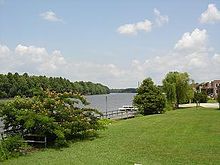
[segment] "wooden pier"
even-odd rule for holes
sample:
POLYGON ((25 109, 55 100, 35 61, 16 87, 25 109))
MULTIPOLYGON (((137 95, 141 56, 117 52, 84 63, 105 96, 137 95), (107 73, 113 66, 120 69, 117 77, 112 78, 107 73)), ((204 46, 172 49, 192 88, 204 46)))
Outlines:
POLYGON ((115 110, 111 111, 103 112, 103 115, 98 116, 101 118, 116 119, 114 120, 120 119, 124 119, 136 117, 134 116, 137 114, 137 110, 124 110, 126 111, 118 110, 115 110))

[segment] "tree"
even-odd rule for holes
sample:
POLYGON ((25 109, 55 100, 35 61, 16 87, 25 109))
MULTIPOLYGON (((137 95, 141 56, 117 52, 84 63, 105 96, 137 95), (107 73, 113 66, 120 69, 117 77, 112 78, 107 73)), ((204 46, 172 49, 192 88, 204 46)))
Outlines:
POLYGON ((193 91, 192 87, 189 82, 190 82, 189 76, 188 73, 173 72, 169 72, 163 81, 163 89, 166 94, 167 101, 171 104, 177 108, 178 108, 180 103, 184 103, 188 101, 193 98, 193 96, 192 91, 193 91))
POLYGON ((155 85, 151 78, 148 78, 144 80, 141 85, 137 90, 137 94, 134 98, 133 103, 138 109, 140 112, 141 113, 145 115, 151 114, 155 114, 164 113, 165 103, 166 102, 165 97, 162 93, 160 89, 155 85))

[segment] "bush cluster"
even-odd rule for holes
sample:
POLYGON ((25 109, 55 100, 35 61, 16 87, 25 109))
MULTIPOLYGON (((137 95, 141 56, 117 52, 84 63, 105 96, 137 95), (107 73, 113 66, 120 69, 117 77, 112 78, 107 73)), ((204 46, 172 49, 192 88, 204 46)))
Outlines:
POLYGON ((54 92, 49 91, 45 91, 42 95, 36 96, 32 98, 25 98, 17 97, 13 100, 8 102, 1 106, 0 115, 4 124, 4 128, 8 133, 8 135, 18 135, 35 134, 47 137, 48 141, 52 144, 60 146, 67 144, 67 140, 72 140, 78 138, 84 138, 96 135, 96 130, 103 128, 103 124, 99 120, 97 116, 99 113, 97 110, 85 108, 79 108, 75 105, 80 102, 85 105, 87 102, 83 97, 83 96, 70 93, 66 93, 66 92, 62 94, 54 92))
POLYGON ((204 92, 194 92, 194 96, 193 101, 195 103, 199 102, 197 103, 207 103, 208 99, 208 95, 204 92))

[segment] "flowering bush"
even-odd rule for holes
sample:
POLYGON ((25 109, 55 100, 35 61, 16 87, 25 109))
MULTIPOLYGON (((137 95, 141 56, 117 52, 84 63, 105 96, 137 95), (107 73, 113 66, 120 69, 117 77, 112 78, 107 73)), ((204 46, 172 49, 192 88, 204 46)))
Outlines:
POLYGON ((80 108, 75 105, 80 102, 84 105, 88 104, 84 97, 80 95, 71 93, 62 93, 64 94, 49 91, 45 91, 42 95, 36 96, 32 98, 25 98, 17 97, 13 100, 4 104, 1 108, 0 112, 0 116, 4 124, 5 129, 10 135, 17 134, 25 135, 26 134, 35 134, 47 137, 48 141, 54 144, 61 145, 65 145, 67 140, 70 140, 78 138, 84 138, 89 136, 93 136, 96 134, 96 130, 103 128, 103 125, 98 121, 97 114, 101 114, 97 110, 86 108, 80 108))

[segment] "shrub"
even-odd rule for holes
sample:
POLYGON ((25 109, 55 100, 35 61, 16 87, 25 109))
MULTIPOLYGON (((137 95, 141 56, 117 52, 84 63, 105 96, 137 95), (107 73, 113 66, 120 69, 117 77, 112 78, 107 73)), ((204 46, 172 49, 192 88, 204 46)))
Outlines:
POLYGON ((195 92, 194 95, 193 102, 197 103, 195 102, 202 103, 207 103, 208 99, 208 97, 206 93, 202 92, 195 92))
POLYGON ((8 136, 8 137, 1 140, 0 143, 0 161, 3 161, 11 157, 16 157, 20 155, 26 154, 25 149, 27 146, 24 142, 24 141, 21 136, 17 135, 14 136, 8 136))
POLYGON ((165 107, 164 111, 167 112, 165 111, 169 111, 173 110, 173 104, 168 102, 168 100, 165 105, 165 107))
POLYGON ((23 135, 28 134, 35 134, 43 136, 46 136, 49 142, 58 146, 67 145, 67 140, 72 140, 78 138, 84 138, 88 135, 88 131, 95 131, 102 128, 102 125, 97 121, 100 120, 96 117, 99 113, 97 110, 85 108, 79 108, 75 105, 80 102, 85 105, 87 102, 82 96, 70 93, 64 93, 62 94, 54 92, 49 91, 45 91, 42 96, 36 96, 32 98, 26 98, 16 97, 15 100, 5 103, 1 108, 0 115, 4 124, 5 130, 9 130, 11 135, 15 134, 19 134, 23 135))

